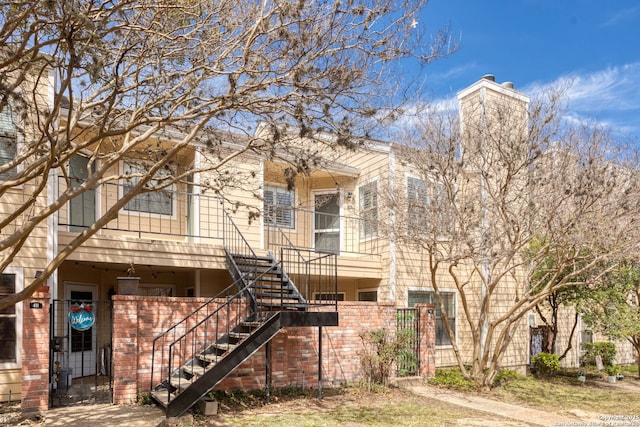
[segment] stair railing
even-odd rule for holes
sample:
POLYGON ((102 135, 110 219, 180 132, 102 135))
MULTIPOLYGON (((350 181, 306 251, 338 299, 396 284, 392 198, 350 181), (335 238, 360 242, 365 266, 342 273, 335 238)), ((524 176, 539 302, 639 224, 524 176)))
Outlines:
MULTIPOLYGON (((181 373, 180 368, 190 364, 192 368, 198 364, 197 357, 208 348, 226 337, 228 342, 230 332, 244 321, 255 317, 256 313, 244 297, 250 293, 249 289, 255 282, 260 280, 265 273, 252 280, 247 285, 234 295, 228 296, 224 299, 218 298, 219 307, 182 334, 174 339, 168 346, 167 375, 166 380, 171 383, 172 378, 178 381, 171 384, 180 388, 183 381, 187 381, 181 373)), ((235 282, 227 287, 226 291, 240 286, 235 282)), ((168 394, 167 399, 169 399, 170 387, 166 387, 168 394)), ((165 360, 163 356, 162 363, 165 360)))
POLYGON ((267 248, 278 255, 282 263, 282 268, 292 283, 297 283, 297 289, 309 306, 333 306, 336 311, 338 298, 337 285, 337 254, 329 252, 317 252, 312 249, 304 249, 297 247, 271 217, 265 211, 264 220, 267 230, 267 248))
POLYGON ((152 346, 151 369, 151 389, 163 380, 162 378, 156 382, 154 370, 158 361, 156 356, 160 351, 160 368, 159 370, 162 374, 165 358, 165 351, 168 347, 168 342, 175 342, 176 339, 190 329, 195 325, 199 324, 219 308, 221 300, 237 293, 236 287, 239 285, 235 281, 215 296, 211 298, 199 307, 163 333, 154 338, 152 346))
POLYGON ((337 277, 337 255, 333 253, 322 253, 316 252, 311 249, 305 249, 286 247, 280 247, 280 258, 284 269, 290 278, 298 284, 298 288, 302 295, 305 299, 308 307, 332 307, 337 311, 338 296, 337 277))

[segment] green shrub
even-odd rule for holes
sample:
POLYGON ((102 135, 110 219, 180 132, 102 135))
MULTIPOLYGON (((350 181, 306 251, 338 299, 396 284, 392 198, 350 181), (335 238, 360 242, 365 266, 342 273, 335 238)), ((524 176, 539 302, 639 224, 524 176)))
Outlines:
POLYGON ((612 366, 615 359, 616 353, 616 349, 614 344, 610 342, 597 342, 595 343, 587 343, 583 344, 585 351, 581 361, 584 366, 596 366, 596 357, 601 355, 603 366, 612 366))
POLYGON ((509 382, 518 380, 522 380, 526 378, 526 376, 518 373, 518 372, 508 369, 502 369, 495 376, 493 385, 496 386, 509 382))
POLYGON ((608 365, 605 369, 606 372, 608 376, 616 376, 621 373, 621 371, 619 367, 615 365, 608 365))
POLYGON ((560 364, 558 355, 542 352, 535 356, 532 360, 534 370, 538 376, 545 377, 550 376, 556 373, 560 368, 560 364))
POLYGON ((465 379, 459 368, 450 368, 448 369, 437 369, 435 376, 429 379, 429 383, 433 385, 443 386, 454 389, 464 391, 469 391, 478 389, 477 385, 474 381, 465 379))

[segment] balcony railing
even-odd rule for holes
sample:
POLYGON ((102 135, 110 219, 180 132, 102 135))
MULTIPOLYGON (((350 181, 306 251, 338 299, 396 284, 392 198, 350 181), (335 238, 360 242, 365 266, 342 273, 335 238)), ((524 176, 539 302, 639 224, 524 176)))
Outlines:
POLYGON ((273 221, 264 220, 265 242, 267 248, 277 251, 279 247, 291 245, 300 248, 305 248, 321 253, 334 253, 338 255, 375 255, 379 254, 379 241, 376 227, 369 224, 359 217, 330 214, 295 208, 290 208, 282 215, 272 215, 273 221))
MULTIPOLYGON (((175 190, 164 190, 159 192, 141 194, 126 205, 112 221, 102 228, 101 234, 221 245, 224 231, 223 202, 218 196, 175 190)), ((265 249, 270 249, 277 253, 282 246, 291 245, 321 253, 332 253, 340 255, 374 255, 379 253, 376 227, 371 224, 366 227, 365 221, 358 217, 322 213, 309 210, 290 208, 284 217, 279 217, 277 224, 264 220, 264 237, 265 249)), ((79 232, 93 224, 97 217, 105 212, 119 200, 127 189, 124 184, 109 183, 94 191, 87 192, 72 200, 59 214, 58 224, 72 232, 79 232)), ((255 225, 234 219, 252 242, 252 246, 257 246, 259 235, 255 230, 255 225)), ((60 178, 60 191, 64 190, 66 183, 60 178)))
MULTIPOLYGON (((214 243, 221 244, 223 236, 222 200, 216 196, 171 190, 164 190, 159 192, 147 193, 137 196, 120 211, 117 217, 104 226, 101 231, 102 235, 114 234, 142 238, 154 238, 160 240, 173 240, 200 243, 214 243)), ((99 215, 105 212, 119 200, 127 189, 126 185, 110 183, 102 185, 98 190, 87 192, 72 200, 65 208, 60 211, 58 224, 73 232, 79 232, 93 223, 99 215)), ((64 188, 65 182, 61 179, 59 185, 64 188)))

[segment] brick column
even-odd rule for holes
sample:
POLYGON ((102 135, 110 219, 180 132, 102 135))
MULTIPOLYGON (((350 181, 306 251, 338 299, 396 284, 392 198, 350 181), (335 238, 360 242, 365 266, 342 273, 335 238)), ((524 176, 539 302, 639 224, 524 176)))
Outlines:
POLYGON ((48 288, 40 288, 31 298, 23 301, 22 320, 22 379, 21 408, 23 413, 39 413, 48 409, 49 399, 49 366, 50 308, 48 288))
POLYGON ((436 347, 435 342, 435 304, 417 304, 416 307, 419 311, 420 321, 420 375, 426 379, 434 376, 436 367, 435 364, 435 351, 436 347))
POLYGON ((138 329, 137 297, 131 296, 113 295, 113 337, 112 341, 113 355, 113 403, 118 404, 127 404, 134 403, 137 399, 138 329))

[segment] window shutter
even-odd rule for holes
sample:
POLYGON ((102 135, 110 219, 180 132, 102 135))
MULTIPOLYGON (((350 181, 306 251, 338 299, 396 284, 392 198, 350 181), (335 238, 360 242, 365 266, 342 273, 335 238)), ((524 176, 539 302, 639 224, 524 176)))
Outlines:
MULTIPOLYGON (((14 118, 12 102, 10 101, 7 105, 3 106, 0 112, 0 164, 5 164, 14 159, 17 153, 17 147, 16 128, 14 118)), ((3 180, 7 178, 11 172, 0 174, 0 180, 3 180)))

